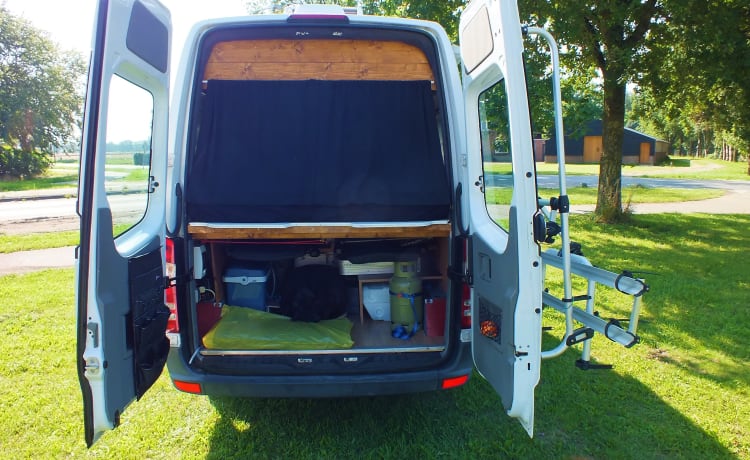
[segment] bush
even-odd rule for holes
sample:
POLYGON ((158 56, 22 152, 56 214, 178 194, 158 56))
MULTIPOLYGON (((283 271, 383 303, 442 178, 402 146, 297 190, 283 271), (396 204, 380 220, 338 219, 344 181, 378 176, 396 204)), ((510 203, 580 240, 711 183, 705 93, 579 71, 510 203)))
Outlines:
POLYGON ((146 153, 134 153, 133 156, 133 164, 135 165, 148 166, 150 163, 150 154, 146 153))
POLYGON ((8 176, 16 178, 27 178, 37 176, 44 173, 52 164, 52 160, 50 156, 40 151, 25 151, 15 148, 4 142, 0 141, 0 176, 8 176))

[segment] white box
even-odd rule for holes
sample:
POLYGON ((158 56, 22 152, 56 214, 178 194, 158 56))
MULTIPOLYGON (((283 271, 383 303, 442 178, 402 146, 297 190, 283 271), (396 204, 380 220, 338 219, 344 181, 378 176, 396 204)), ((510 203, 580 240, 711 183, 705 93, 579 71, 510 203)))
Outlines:
POLYGON ((371 318, 375 320, 390 321, 391 317, 390 310, 390 302, 389 283, 371 283, 363 286, 363 303, 371 318))
POLYGON ((340 275, 359 275, 382 274, 394 274, 394 262, 378 262, 358 264, 354 264, 346 260, 340 260, 339 263, 340 275))

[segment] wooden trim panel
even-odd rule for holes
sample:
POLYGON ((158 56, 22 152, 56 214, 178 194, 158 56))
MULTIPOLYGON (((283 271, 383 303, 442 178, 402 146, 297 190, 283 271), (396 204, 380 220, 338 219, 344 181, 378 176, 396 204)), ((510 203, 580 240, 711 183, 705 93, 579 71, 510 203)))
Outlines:
POLYGON ((357 40, 280 40, 240 40, 217 43, 213 48, 208 60, 204 74, 204 80, 216 79, 231 80, 304 80, 308 79, 329 80, 424 80, 435 81, 427 56, 418 48, 401 42, 357 40))
POLYGON ((343 238, 408 238, 449 237, 451 229, 450 223, 435 223, 422 226, 387 226, 365 227, 340 226, 336 225, 275 227, 240 227, 214 226, 210 224, 197 223, 188 225, 188 232, 193 238, 201 240, 221 240, 264 239, 270 240, 281 239, 320 239, 343 238))

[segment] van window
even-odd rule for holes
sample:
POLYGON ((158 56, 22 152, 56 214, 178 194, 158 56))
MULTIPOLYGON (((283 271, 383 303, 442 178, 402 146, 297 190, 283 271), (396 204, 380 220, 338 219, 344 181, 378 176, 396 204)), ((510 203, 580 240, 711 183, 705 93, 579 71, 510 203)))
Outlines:
POLYGON ((507 97, 503 79, 480 94, 479 99, 479 113, 481 136, 481 150, 484 178, 485 191, 484 195, 487 211, 492 218, 499 226, 507 231, 509 227, 509 210, 512 198, 513 188, 513 180, 512 153, 509 126, 507 97))
POLYGON ((151 135, 153 112, 153 97, 151 93, 118 76, 114 76, 110 83, 106 131, 105 189, 113 218, 114 237, 120 235, 136 225, 144 217, 148 204, 149 182, 151 159, 151 135))

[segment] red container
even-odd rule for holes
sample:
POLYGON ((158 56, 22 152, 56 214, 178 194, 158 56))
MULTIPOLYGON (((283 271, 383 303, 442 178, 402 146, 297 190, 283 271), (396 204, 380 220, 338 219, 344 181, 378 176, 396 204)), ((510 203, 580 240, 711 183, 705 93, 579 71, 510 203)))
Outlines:
POLYGON ((218 322, 221 317, 221 308, 217 307, 213 302, 204 302, 206 301, 197 303, 197 318, 199 335, 202 337, 204 335, 218 322))
POLYGON ((446 299, 443 297, 428 297, 424 299, 425 324, 424 328, 427 336, 444 336, 446 313, 446 299))

